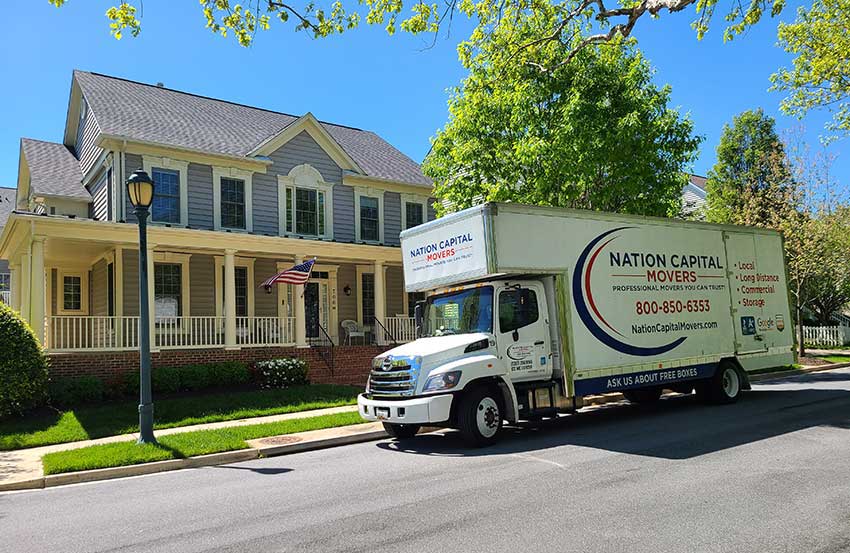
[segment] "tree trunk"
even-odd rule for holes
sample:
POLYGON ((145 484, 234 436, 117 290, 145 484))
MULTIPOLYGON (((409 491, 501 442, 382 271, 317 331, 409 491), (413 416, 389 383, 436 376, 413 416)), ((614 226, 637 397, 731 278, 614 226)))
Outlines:
POLYGON ((797 301, 795 307, 797 323, 798 339, 798 357, 805 357, 804 335, 803 328, 802 307, 797 301))

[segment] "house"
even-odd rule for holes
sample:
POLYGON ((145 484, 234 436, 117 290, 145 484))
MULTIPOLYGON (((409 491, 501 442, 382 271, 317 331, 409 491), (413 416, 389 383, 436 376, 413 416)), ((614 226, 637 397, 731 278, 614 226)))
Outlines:
MULTIPOLYGON (((348 346, 343 321, 355 321, 366 333, 365 343, 383 344, 412 337, 412 299, 404 291, 399 231, 434 218, 430 183, 416 163, 373 132, 321 121, 310 113, 295 116, 90 72, 73 72, 63 143, 21 139, 16 205, 0 237, 0 257, 10 260, 12 303, 29 322, 52 356, 53 370, 74 375, 84 366, 109 373, 130 366, 138 343, 138 230, 124 182, 135 170, 146 170, 156 184, 148 234, 148 261, 151 332, 155 364, 179 363, 184 359, 262 359, 315 347, 348 346), (267 293, 259 284, 276 272, 313 257, 318 258, 305 291, 283 284, 267 293)), ((370 359, 374 352, 367 347, 362 359, 370 359)))
POLYGON ((682 190, 682 214, 686 217, 695 215, 699 218, 702 218, 700 212, 706 204, 706 185, 707 177, 690 174, 688 176, 688 182, 682 190))
MULTIPOLYGON (((14 207, 15 197, 15 189, 10 188, 0 187, 0 232, 1 234, 9 215, 12 211, 14 207)), ((9 265, 7 260, 0 258, 0 302, 11 303, 10 280, 9 265)))

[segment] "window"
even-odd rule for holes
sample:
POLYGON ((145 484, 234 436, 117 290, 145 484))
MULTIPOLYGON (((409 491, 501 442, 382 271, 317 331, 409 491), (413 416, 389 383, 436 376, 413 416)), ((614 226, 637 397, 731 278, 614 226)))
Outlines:
POLYGON ((405 216, 406 216, 404 229, 408 229, 420 225, 424 222, 424 208, 423 204, 419 203, 405 202, 405 216))
POLYGON ((221 226, 226 228, 241 229, 246 229, 245 202, 245 184, 244 180, 223 177, 220 179, 221 195, 221 226))
POLYGON ((360 234, 360 239, 364 241, 374 241, 376 242, 380 240, 379 223, 379 202, 378 198, 366 196, 360 196, 359 200, 360 234))
POLYGON ((292 168, 288 176, 278 175, 278 198, 280 209, 278 218, 280 235, 293 233, 298 235, 315 237, 332 238, 333 216, 331 204, 332 185, 324 181, 320 173, 307 163, 292 168))
MULTIPOLYGON (((248 301, 248 268, 244 266, 234 266, 235 283, 236 317, 245 317, 249 316, 248 301)), ((224 283, 226 283, 226 278, 224 272, 224 268, 222 268, 222 295, 221 297, 222 305, 225 306, 225 292, 224 283)), ((222 313, 226 314, 226 309, 222 309, 222 313)))
POLYGON ((374 283, 374 274, 370 273, 363 273, 361 276, 361 306, 363 318, 362 323, 365 325, 370 325, 374 323, 374 294, 375 290, 374 283))
POLYGON ((152 208, 152 220, 156 222, 161 222, 179 224, 181 220, 180 191, 180 175, 178 171, 155 168, 152 171, 152 175, 155 185, 155 193, 152 208))
POLYGON ((500 332, 505 333, 524 327, 537 321, 539 317, 537 299, 534 290, 529 289, 506 290, 499 294, 499 320, 500 332))
POLYGON ((154 267, 154 287, 155 309, 155 317, 160 318, 179 317, 183 315, 182 300, 182 265, 178 263, 156 263, 154 267))
POLYGON ((82 277, 78 275, 65 275, 63 278, 63 311, 82 311, 82 277))
POLYGON ((10 273, 0 273, 0 291, 10 290, 10 273))
POLYGON ((415 306, 421 301, 425 301, 427 295, 423 292, 412 292, 406 294, 407 304, 407 311, 409 317, 414 315, 415 306))
POLYGON ((317 209, 318 203, 316 190, 297 188, 295 191, 295 207, 296 233, 301 234, 314 235, 318 234, 318 224, 317 209))

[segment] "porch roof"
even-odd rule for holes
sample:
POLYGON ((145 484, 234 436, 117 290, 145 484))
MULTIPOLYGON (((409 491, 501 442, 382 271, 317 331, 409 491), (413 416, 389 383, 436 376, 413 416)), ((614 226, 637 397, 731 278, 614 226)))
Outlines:
MULTIPOLYGON (((252 254, 265 257, 291 258, 296 255, 319 258, 320 262, 334 261, 381 262, 391 265, 401 265, 401 252, 398 247, 382 246, 238 233, 149 225, 148 230, 148 242, 151 247, 158 250, 166 249, 215 253, 232 250, 241 255, 252 254)), ((12 212, 0 237, 0 258, 9 259, 20 253, 32 237, 43 237, 52 242, 62 241, 71 244, 85 244, 87 250, 96 251, 100 245, 104 251, 110 246, 122 246, 133 249, 138 249, 138 228, 135 224, 98 221, 54 215, 43 215, 26 212, 12 212)), ((65 251, 66 255, 76 256, 76 251, 65 251)), ((48 248, 47 257, 52 254, 48 248)))

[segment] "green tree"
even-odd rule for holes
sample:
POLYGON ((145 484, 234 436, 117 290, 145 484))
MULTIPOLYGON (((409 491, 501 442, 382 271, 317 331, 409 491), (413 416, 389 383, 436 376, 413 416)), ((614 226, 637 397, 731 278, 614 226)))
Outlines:
POLYGON ((711 222, 763 226, 774 217, 774 213, 785 209, 792 184, 792 175, 783 144, 775 130, 775 120, 758 109, 743 112, 735 117, 731 125, 725 125, 717 150, 717 161, 709 173, 706 183, 707 196, 705 216, 711 222))
POLYGON ((671 88, 653 85, 651 67, 632 42, 583 50, 573 63, 545 73, 537 68, 562 57, 572 45, 548 41, 515 53, 506 46, 536 36, 558 18, 558 9, 550 6, 524 18, 506 9, 505 21, 494 33, 477 33, 460 47, 461 59, 470 75, 454 90, 449 101, 450 120, 437 134, 422 169, 435 181, 435 195, 460 209, 481 200, 504 201, 655 215, 679 214, 681 191, 687 180, 683 167, 694 159, 700 138, 694 136, 692 121, 668 106, 671 88))

